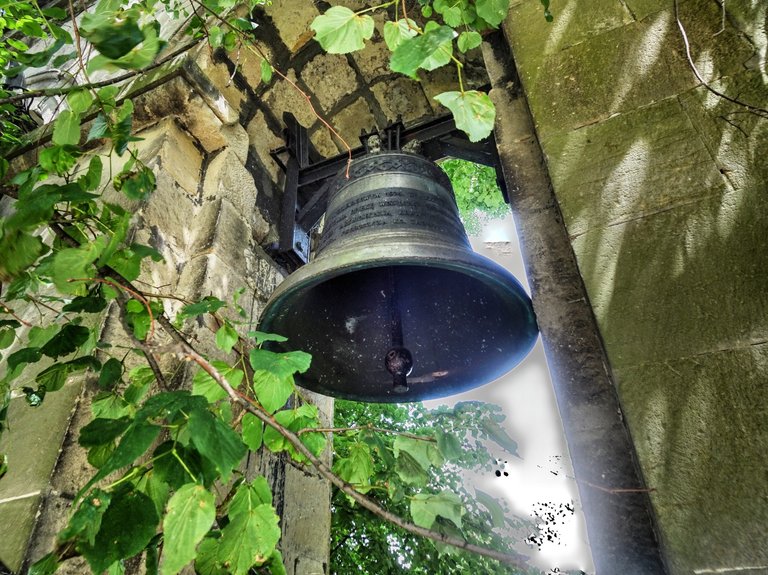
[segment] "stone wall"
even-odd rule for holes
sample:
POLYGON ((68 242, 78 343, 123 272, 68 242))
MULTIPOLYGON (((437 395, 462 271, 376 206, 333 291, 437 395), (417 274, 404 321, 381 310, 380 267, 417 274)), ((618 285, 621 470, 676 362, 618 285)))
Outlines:
MULTIPOLYGON (((576 1, 553 2, 554 22, 546 23, 538 0, 515 2, 505 26, 567 231, 605 346, 657 519, 661 543, 670 573, 768 573, 768 546, 764 543, 768 520, 768 477, 764 454, 768 445, 768 318, 767 199, 768 118, 707 91, 695 77, 688 62, 672 2, 666 0, 576 1)), ((679 16, 690 41, 692 59, 706 81, 715 89, 754 106, 767 108, 768 82, 765 2, 679 1, 679 16)))
MULTIPOLYGON (((312 142, 321 156, 334 156, 345 150, 344 141, 356 148, 361 131, 389 125, 400 117, 409 125, 448 112, 430 98, 455 83, 453 70, 439 71, 417 82, 391 75, 379 18, 377 35, 365 50, 350 56, 326 55, 307 33, 309 23, 319 12, 311 0, 276 0, 266 10, 255 13, 257 43, 286 78, 262 83, 259 59, 244 48, 228 53, 199 45, 123 85, 120 97, 132 97, 135 107, 134 126, 138 156, 155 171, 158 189, 143 203, 130 203, 113 192, 111 199, 134 211, 134 240, 155 247, 165 260, 146 268, 140 280, 151 291, 193 300, 210 294, 230 302, 235 290, 244 290, 239 302, 248 312, 248 324, 240 326, 244 332, 253 328, 269 295, 285 274, 265 252, 277 239, 276 223, 280 216, 283 174, 269 152, 283 144, 283 112, 291 112, 308 130, 312 142), (332 119, 337 135, 330 132, 319 117, 332 119)), ((16 380, 9 413, 11 428, 2 434, 0 449, 8 454, 10 471, 0 484, 0 563, 15 574, 51 549, 57 532, 65 525, 74 494, 93 472, 77 442, 79 430, 88 420, 96 382, 72 376, 63 389, 49 395, 36 411, 26 406, 21 387, 35 380, 28 374, 16 380), (14 530, 4 528, 13 520, 14 530)), ((316 575, 329 572, 330 485, 315 475, 299 470, 277 457, 251 457, 247 472, 266 474, 273 486, 283 534, 280 545, 289 575, 316 575)), ((130 345, 116 308, 99 318, 104 343, 130 345)), ((479 50, 467 58, 465 85, 478 86, 488 82, 479 50)), ((191 326, 186 333, 203 352, 215 354, 212 332, 205 326, 191 326)), ((186 385, 191 374, 186 366, 169 361, 161 366, 173 385, 186 385)), ((333 400, 306 392, 330 426, 333 415, 333 400)), ((12 165, 17 170, 36 163, 39 149, 31 145, 12 165)), ((164 20, 163 27, 171 51, 187 40, 178 36, 176 28, 164 20)), ((73 560, 60 572, 81 573, 88 569, 81 560, 73 560)), ((34 323, 45 322, 34 309, 16 311, 34 323)), ((182 303, 164 298, 165 310, 172 315, 182 303)), ((128 158, 112 156, 114 174, 128 158)), ((108 150, 94 149, 90 152, 108 155, 108 150)), ((0 208, 9 209, 8 197, 0 208)), ((9 355, 20 345, 4 350, 9 355)))

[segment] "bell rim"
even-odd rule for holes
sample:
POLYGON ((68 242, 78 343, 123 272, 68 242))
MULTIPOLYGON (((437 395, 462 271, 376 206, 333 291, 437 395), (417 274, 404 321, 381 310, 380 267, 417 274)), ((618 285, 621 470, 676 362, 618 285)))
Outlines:
MULTIPOLYGON (((396 256, 376 254, 380 247, 351 247, 325 254, 294 272, 278 285, 268 301, 258 321, 259 329, 268 330, 276 314, 271 312, 292 295, 302 290, 311 288, 328 280, 361 270, 394 266, 408 266, 412 265, 464 273, 481 281, 490 280, 490 284, 517 297, 529 309, 533 326, 537 335, 539 330, 531 297, 516 277, 506 269, 492 260, 475 252, 451 246, 441 246, 442 253, 426 256, 413 248, 413 253, 402 253, 396 256), (347 257, 354 258, 353 262, 339 264, 338 260, 347 257), (468 271, 481 273, 467 273, 468 271)), ((413 246, 406 244, 401 248, 406 252, 413 246)))

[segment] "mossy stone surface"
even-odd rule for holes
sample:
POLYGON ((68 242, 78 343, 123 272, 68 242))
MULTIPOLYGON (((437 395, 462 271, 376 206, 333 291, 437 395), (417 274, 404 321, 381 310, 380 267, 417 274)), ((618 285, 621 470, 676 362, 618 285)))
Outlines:
POLYGON ((541 142, 548 158, 553 184, 558 191, 558 199, 570 236, 578 236, 592 229, 616 224, 685 204, 710 194, 719 194, 727 184, 695 127, 676 98, 669 98, 656 104, 623 114, 569 133, 555 135, 541 142))
POLYGON ((766 289, 768 274, 768 200, 763 187, 715 194, 698 201, 624 223, 592 230, 573 240, 573 246, 600 328, 612 366, 619 369, 646 363, 662 362, 744 345, 768 333, 768 315, 766 311, 766 289))
POLYGON ((635 444, 657 513, 661 516, 662 537, 675 573, 688 573, 731 566, 768 565, 768 548, 765 544, 765 530, 768 523, 768 469, 765 462, 765 449, 768 444, 768 396, 765 392, 765 374, 768 369, 768 344, 746 344, 737 348, 698 354, 691 357, 643 364, 616 370, 615 374, 635 444))
POLYGON ((82 388, 82 379, 75 378, 58 391, 48 393, 40 407, 31 408, 22 396, 11 400, 8 412, 8 426, 0 439, 0 453, 6 453, 8 461, 8 471, 0 483, 0 525, 14 527, 10 529, 2 529, 0 540, 0 560, 13 570, 18 570, 23 560, 34 524, 37 510, 54 468, 78 396, 82 388))

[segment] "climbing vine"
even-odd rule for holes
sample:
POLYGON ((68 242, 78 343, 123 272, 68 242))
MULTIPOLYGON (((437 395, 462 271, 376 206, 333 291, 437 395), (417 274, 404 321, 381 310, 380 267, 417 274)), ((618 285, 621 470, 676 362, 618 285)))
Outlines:
MULTIPOLYGON (((234 11, 236 0, 141 0, 101 0, 79 17, 72 2, 52 7, 33 1, 7 0, 0 11, 0 182, 2 195, 11 199, 0 218, 0 355, 4 368, 0 385, 0 434, 8 425, 8 407, 12 393, 21 393, 31 408, 39 406, 74 374, 90 373, 97 388, 91 407, 93 417, 78 436, 95 473, 76 495, 68 524, 58 535, 55 548, 31 567, 33 575, 50 575, 71 557, 82 556, 94 573, 122 574, 126 560, 141 556, 147 573, 176 574, 192 562, 199 574, 285 573, 278 545, 281 532, 266 478, 247 479, 242 469, 248 452, 284 453, 296 466, 310 466, 334 485, 347 507, 355 506, 390 522, 403 532, 433 540, 442 554, 455 547, 522 568, 526 561, 507 546, 494 550, 492 528, 483 534, 476 519, 479 510, 499 520, 498 504, 474 494, 437 489, 431 478, 445 468, 485 456, 486 441, 514 451, 514 444, 500 428, 498 415, 479 409, 471 437, 461 430, 462 410, 442 411, 432 427, 425 421, 416 434, 399 429, 333 429, 339 440, 332 468, 321 456, 330 445, 317 408, 303 401, 293 377, 309 368, 311 357, 304 352, 273 353, 262 346, 282 336, 250 330, 237 293, 227 302, 208 296, 196 302, 139 287, 141 275, 163 257, 154 248, 134 241, 132 221, 135 206, 148 198, 156 186, 155 173, 141 160, 134 144, 132 100, 121 97, 118 85, 205 39, 213 48, 246 48, 260 58, 262 79, 285 78, 252 41, 254 24, 243 16, 266 2, 246 0, 244 11, 234 11), (159 10, 185 20, 189 42, 168 54, 155 16, 159 10), (28 92, 16 80, 28 70, 48 67, 64 70, 64 86, 28 92), (39 131, 27 103, 38 96, 63 98, 54 121, 39 131), (118 345, 100 341, 100 318, 110 310, 119 317, 131 341, 118 345), (202 355, 185 335, 197 321, 214 330, 215 358, 202 355), (23 170, 11 164, 14 148, 46 137, 35 164, 23 170), (178 390, 172 382, 181 366, 194 365, 191 389, 178 390), (175 314, 162 302, 176 298, 175 314)), ((374 32, 370 12, 380 10, 392 15, 382 31, 392 54, 391 69, 409 76, 451 63, 457 67, 459 90, 437 96, 473 140, 487 136, 493 125, 494 110, 486 94, 464 89, 456 46, 461 53, 479 45, 483 32, 500 24, 508 9, 508 0, 419 1, 418 7, 398 0, 355 12, 334 6, 311 24, 317 40, 329 52, 342 53, 361 48, 374 32)), ((9 464, 0 453, 0 482, 9 464)))

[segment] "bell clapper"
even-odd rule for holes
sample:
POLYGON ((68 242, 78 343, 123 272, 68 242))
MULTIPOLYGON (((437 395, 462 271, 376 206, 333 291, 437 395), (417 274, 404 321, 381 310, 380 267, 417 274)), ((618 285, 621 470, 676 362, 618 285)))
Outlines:
POLYGON ((404 393, 408 391, 407 376, 411 373, 413 366, 413 359, 410 351, 403 346, 403 338, 401 312, 398 301, 395 268, 389 267, 390 297, 390 327, 392 346, 387 352, 384 359, 386 369, 393 377, 393 388, 395 393, 404 393))

